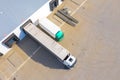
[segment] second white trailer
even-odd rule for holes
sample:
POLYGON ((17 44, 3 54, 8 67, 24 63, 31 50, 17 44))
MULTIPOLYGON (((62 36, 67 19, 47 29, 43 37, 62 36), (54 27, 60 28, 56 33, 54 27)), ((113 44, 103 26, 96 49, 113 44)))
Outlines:
POLYGON ((40 20, 39 21, 39 26, 46 32, 51 36, 58 41, 60 41, 64 36, 64 34, 60 28, 61 27, 59 27, 49 20, 50 19, 45 18, 40 20))

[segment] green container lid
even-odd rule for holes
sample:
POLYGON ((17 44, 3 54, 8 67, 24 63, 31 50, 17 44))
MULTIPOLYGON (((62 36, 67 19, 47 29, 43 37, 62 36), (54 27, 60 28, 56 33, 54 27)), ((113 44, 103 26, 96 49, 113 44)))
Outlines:
POLYGON ((65 34, 61 31, 58 31, 55 36, 56 40, 59 41, 62 39, 63 39, 64 35, 65 34))

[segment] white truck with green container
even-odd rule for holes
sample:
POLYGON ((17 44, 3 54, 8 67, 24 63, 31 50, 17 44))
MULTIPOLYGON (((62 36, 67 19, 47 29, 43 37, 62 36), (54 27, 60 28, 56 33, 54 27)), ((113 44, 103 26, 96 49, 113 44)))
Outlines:
POLYGON ((52 37, 58 41, 60 41, 62 38, 63 40, 64 34, 60 28, 61 27, 59 27, 49 20, 50 19, 45 18, 44 19, 40 19, 39 22, 39 26, 52 37))

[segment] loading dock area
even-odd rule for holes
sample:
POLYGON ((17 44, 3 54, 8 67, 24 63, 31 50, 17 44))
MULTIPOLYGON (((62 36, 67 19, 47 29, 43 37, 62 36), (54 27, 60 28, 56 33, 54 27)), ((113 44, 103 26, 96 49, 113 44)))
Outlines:
MULTIPOLYGON (((120 39, 119 34, 120 26, 119 22, 120 20, 119 16, 120 10, 119 11, 120 4, 119 6, 120 1, 118 0, 112 1, 114 0, 88 0, 83 5, 83 0, 64 0, 64 4, 54 10, 53 13, 48 16, 49 19, 54 22, 59 26, 60 26, 65 34, 65 38, 60 42, 58 43, 60 44, 69 50, 73 55, 77 57, 77 63, 75 67, 73 69, 69 70, 64 69, 64 66, 51 55, 48 55, 49 52, 45 49, 41 47, 32 39, 28 37, 26 37, 18 44, 17 45, 19 46, 19 50, 22 50, 22 52, 15 54, 18 58, 23 51, 25 56, 26 54, 25 60, 26 58, 28 59, 25 64, 20 66, 19 68, 15 73, 14 70, 16 69, 12 67, 9 67, 9 69, 4 69, 0 67, 0 79, 6 80, 4 79, 9 78, 9 80, 39 80, 37 79, 46 80, 59 80, 57 79, 66 80, 119 80, 120 78, 119 73, 120 75, 120 49, 119 51, 120 45, 120 39), (53 14, 58 10, 64 7, 68 7, 71 11, 71 15, 79 21, 79 23, 74 27, 73 27, 66 23, 56 16, 53 14), (49 59, 44 62, 44 60, 49 56, 49 59), (14 73, 14 74, 10 76, 9 73, 10 75, 13 71, 14 73), (8 72, 7 74, 5 70, 9 71, 8 72), (73 7, 69 6, 73 4, 73 7)), ((11 66, 11 63, 8 63, 8 61, 5 61, 5 63, 1 63, 1 66, 6 65, 11 66)), ((10 59, 13 58, 14 56, 12 56, 8 59, 12 62, 15 60, 10 59)), ((5 57, 1 57, 0 60, 6 59, 5 58, 5 57)), ((15 63, 16 67, 20 64, 15 63)), ((19 61, 21 62, 25 59, 23 59, 19 61)))

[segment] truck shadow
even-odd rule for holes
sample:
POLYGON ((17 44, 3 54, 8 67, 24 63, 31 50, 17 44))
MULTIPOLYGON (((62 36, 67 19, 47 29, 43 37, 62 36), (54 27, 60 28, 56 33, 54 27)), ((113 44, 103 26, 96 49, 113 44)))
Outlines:
POLYGON ((31 58, 34 60, 37 62, 38 62, 44 65, 45 66, 49 67, 50 68, 61 69, 65 69, 65 67, 62 63, 58 61, 56 57, 53 55, 52 54, 52 53, 47 50, 46 49, 42 47, 39 51, 38 49, 38 52, 31 58))
POLYGON ((17 44, 30 58, 31 56, 32 61, 33 59, 34 61, 39 63, 45 66, 46 67, 48 67, 52 69, 63 69, 67 70, 66 66, 64 65, 59 61, 58 60, 54 55, 41 45, 29 37, 28 36, 26 37, 21 41, 17 44))

